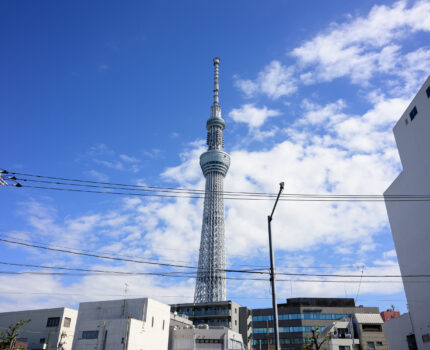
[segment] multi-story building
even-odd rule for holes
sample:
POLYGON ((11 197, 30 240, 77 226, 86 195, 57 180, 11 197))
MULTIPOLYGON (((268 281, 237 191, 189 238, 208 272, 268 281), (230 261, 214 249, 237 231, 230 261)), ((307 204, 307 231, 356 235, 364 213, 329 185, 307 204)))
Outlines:
POLYGON ((384 193, 386 206, 400 269, 403 279, 406 297, 408 301, 410 316, 415 334, 416 342, 419 350, 430 349, 430 304, 429 300, 430 290, 430 284, 422 282, 428 282, 428 277, 407 277, 411 276, 428 275, 430 268, 430 202, 424 196, 430 194, 430 159, 429 155, 430 145, 430 75, 400 118, 393 129, 403 169, 399 175, 384 193), (406 201, 396 196, 404 196, 408 196, 406 201))
POLYGON ((27 344, 27 349, 30 350, 54 349, 71 350, 75 328, 78 316, 78 311, 73 309, 65 308, 54 308, 50 309, 42 309, 0 313, 0 330, 3 331, 11 324, 15 324, 22 320, 31 320, 19 328, 19 341, 27 344))
MULTIPOLYGON (((347 317, 352 317, 355 313, 374 314, 379 314, 379 308, 375 307, 371 307, 355 306, 354 299, 346 298, 291 298, 284 304, 278 304, 280 343, 281 349, 295 350, 302 349, 305 339, 311 336, 312 329, 318 327, 321 331, 328 326, 331 326, 334 321, 347 317)), ((252 314, 253 340, 253 349, 258 350, 264 350, 272 347, 274 343, 273 312, 271 307, 262 309, 253 309, 252 314)))
POLYGON ((330 325, 325 328, 321 333, 321 340, 325 340, 323 344, 323 348, 327 350, 360 350, 360 341, 356 335, 354 335, 352 317, 346 317, 339 320, 335 321, 330 325))
POLYGON ((379 313, 355 313, 353 316, 354 332, 354 336, 359 338, 362 350, 388 350, 388 345, 385 334, 384 326, 384 322, 381 317, 379 313))
POLYGON ((87 302, 81 303, 79 307, 79 313, 73 343, 73 350, 91 350, 95 349, 110 350, 126 349, 131 350, 149 349, 154 350, 168 350, 168 345, 170 316, 170 306, 148 298, 140 298, 138 299, 129 299, 105 301, 87 302))
POLYGON ((171 305, 171 312, 181 315, 185 315, 193 322, 194 326, 204 325, 205 324, 211 327, 226 327, 242 335, 245 346, 252 341, 252 327, 251 310, 232 301, 217 301, 219 302, 199 303, 187 303, 171 305))

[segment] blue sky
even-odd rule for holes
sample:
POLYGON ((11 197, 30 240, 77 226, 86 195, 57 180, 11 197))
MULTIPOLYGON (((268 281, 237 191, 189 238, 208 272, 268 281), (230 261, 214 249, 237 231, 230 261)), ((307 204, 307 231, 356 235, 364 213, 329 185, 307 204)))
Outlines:
MULTIPOLYGON (((232 156, 232 166, 224 184, 228 191, 275 192, 280 181, 286 180, 286 193, 381 194, 402 170, 391 129, 428 75, 430 59, 429 36, 430 1, 300 1, 217 1, 160 1, 100 2, 17 1, 0 3, 0 103, 2 154, 0 167, 10 171, 133 184, 195 188, 203 188, 204 180, 197 159, 204 149, 205 127, 212 95, 212 57, 221 56, 220 100, 227 126, 224 134, 226 149, 232 156)), ((202 200, 139 198, 2 187, 1 191, 0 236, 21 240, 151 260, 196 264, 200 236, 202 200)), ((309 203, 281 202, 273 225, 277 264, 282 272, 335 273, 360 274, 363 265, 365 274, 399 274, 398 267, 384 203, 309 203)), ((121 297, 127 282, 129 296, 149 296, 169 303, 192 300, 195 279, 144 277, 17 275, 0 275, 0 310, 63 306, 76 307, 79 301, 121 297)), ((266 221, 272 202, 226 201, 227 258, 230 266, 268 266, 266 221)), ((401 283, 368 283, 280 282, 278 286, 279 303, 289 297, 316 296, 358 297, 357 303, 384 309, 392 304, 406 312, 406 302, 401 283)), ((0 243, 1 261, 73 267, 147 272, 163 270, 152 267, 74 256, 0 243)), ((270 307, 269 282, 228 281, 227 297, 249 307, 270 307)), ((5 266, 1 270, 24 270, 5 266)))

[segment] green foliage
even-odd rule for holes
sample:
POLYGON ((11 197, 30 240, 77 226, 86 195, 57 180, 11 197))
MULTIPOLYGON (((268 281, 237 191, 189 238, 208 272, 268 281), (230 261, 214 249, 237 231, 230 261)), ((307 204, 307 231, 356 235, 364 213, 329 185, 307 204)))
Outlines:
POLYGON ((0 350, 5 350, 24 349, 21 347, 15 348, 16 342, 19 336, 19 328, 25 324, 30 322, 32 320, 21 320, 15 324, 11 323, 8 328, 4 331, 0 331, 0 350))
POLYGON ((330 339, 330 338, 329 334, 321 338, 321 335, 319 331, 319 327, 315 327, 312 331, 312 336, 308 338, 305 339, 305 343, 302 348, 304 350, 325 350, 327 349, 322 347, 324 343, 330 339))

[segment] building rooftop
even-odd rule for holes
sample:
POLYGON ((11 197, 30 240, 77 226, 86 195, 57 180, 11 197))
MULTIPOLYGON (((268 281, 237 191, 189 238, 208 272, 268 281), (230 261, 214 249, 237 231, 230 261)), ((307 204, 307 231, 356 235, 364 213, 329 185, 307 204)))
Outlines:
POLYGON ((288 298, 286 306, 309 306, 330 307, 355 307, 355 302, 353 298, 288 298))
POLYGON ((371 314, 361 313, 357 313, 356 312, 355 317, 358 323, 375 324, 383 324, 384 322, 380 314, 371 314))

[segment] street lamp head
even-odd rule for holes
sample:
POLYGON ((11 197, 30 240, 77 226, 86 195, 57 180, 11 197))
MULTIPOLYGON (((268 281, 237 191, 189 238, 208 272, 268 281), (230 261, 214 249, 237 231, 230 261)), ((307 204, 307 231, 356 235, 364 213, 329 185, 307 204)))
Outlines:
POLYGON ((283 190, 284 188, 284 182, 281 182, 280 185, 280 189, 283 190))

